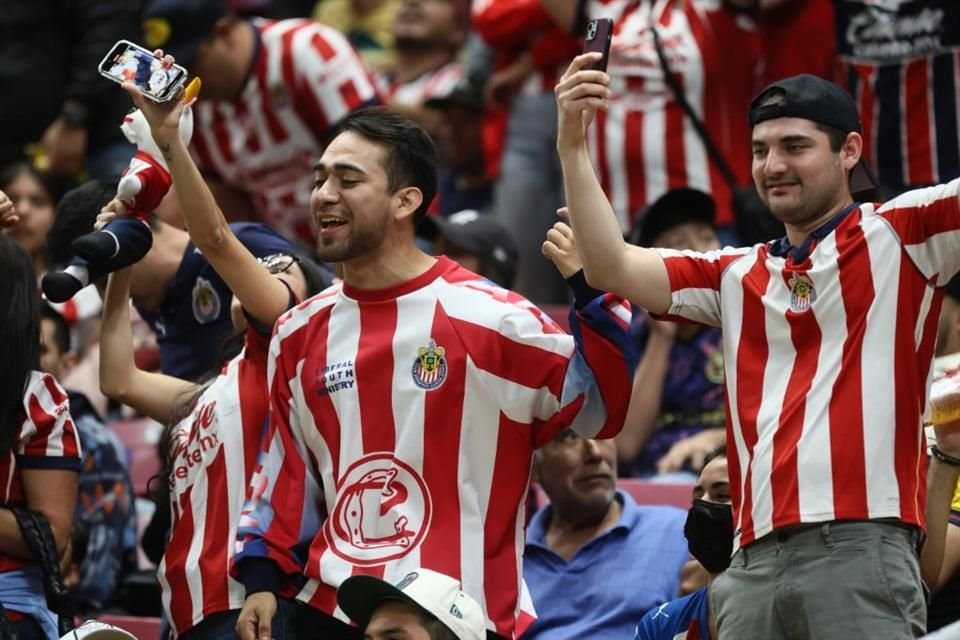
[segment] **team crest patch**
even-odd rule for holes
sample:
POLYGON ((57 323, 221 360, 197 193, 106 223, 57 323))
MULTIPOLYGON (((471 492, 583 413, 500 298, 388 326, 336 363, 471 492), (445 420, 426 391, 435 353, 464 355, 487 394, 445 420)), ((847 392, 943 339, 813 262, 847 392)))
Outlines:
POLYGON ((427 347, 420 347, 412 368, 412 376, 415 383, 418 387, 427 390, 435 389, 442 385, 447 375, 447 364, 445 358, 445 349, 437 344, 432 338, 427 347))
POLYGON ((198 277, 192 292, 192 308, 195 319, 201 324, 206 324, 215 321, 219 316, 221 308, 221 302, 218 294, 209 280, 198 277))
POLYGON ((806 311, 813 303, 816 299, 817 295, 813 283, 807 276, 799 274, 793 274, 788 283, 791 291, 790 306, 793 311, 798 312, 806 311))

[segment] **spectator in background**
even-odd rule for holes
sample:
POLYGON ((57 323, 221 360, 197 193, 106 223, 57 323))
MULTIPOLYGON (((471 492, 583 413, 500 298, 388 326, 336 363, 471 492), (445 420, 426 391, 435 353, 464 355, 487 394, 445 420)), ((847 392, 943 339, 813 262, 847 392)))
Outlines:
MULTIPOLYGON (((137 522, 131 478, 127 466, 125 449, 115 434, 108 428, 83 394, 67 389, 70 411, 78 433, 82 451, 82 462, 74 527, 82 529, 87 546, 72 551, 82 555, 77 582, 70 591, 80 611, 99 611, 113 603, 114 594, 125 573, 136 567, 136 548, 137 522)), ((65 379, 76 363, 76 354, 71 350, 69 329, 63 317, 47 303, 41 304, 41 337, 40 368, 59 382, 65 379)))
POLYGON ((684 512, 667 506, 638 506, 630 495, 616 488, 616 443, 585 438, 567 429, 536 453, 534 475, 551 502, 535 514, 529 526, 522 568, 538 617, 523 638, 553 640, 573 639, 610 640, 627 638, 643 613, 678 596, 679 574, 688 556, 683 537, 684 512))
POLYGON ((306 19, 275 21, 254 18, 246 21, 228 13, 221 0, 149 0, 144 9, 145 45, 163 49, 204 82, 199 101, 194 107, 194 133, 190 148, 228 220, 260 219, 289 239, 312 247, 316 233, 311 224, 309 201, 311 170, 338 121, 350 111, 380 100, 366 69, 345 37, 335 29, 306 19))
POLYGON ((494 210, 506 226, 518 246, 520 267, 515 285, 518 293, 540 304, 567 303, 568 290, 549 262, 541 258, 540 249, 544 234, 556 219, 556 210, 563 204, 562 179, 555 149, 556 127, 556 105, 551 92, 564 66, 580 48, 578 23, 575 17, 577 0, 476 0, 472 6, 472 25, 494 53, 493 69, 484 90, 489 108, 509 113, 494 192, 494 210))
POLYGON ((425 106, 438 114, 435 123, 436 130, 431 133, 437 145, 439 154, 437 208, 439 215, 444 216, 466 209, 489 211, 493 204, 493 184, 489 176, 487 152, 484 140, 486 114, 480 83, 465 77, 445 95, 439 95, 427 99, 425 106))
MULTIPOLYGON (((634 377, 631 403, 624 429, 618 436, 621 475, 647 477, 662 474, 662 479, 693 480, 706 455, 725 443, 723 391, 723 359, 720 329, 696 324, 681 324, 653 319, 645 311, 637 310, 632 327, 640 349, 641 359, 634 377)), ((639 246, 705 252, 721 249, 715 228, 715 204, 707 193, 691 189, 678 189, 665 193, 647 209, 633 236, 639 246)))
POLYGON ((116 124, 122 120, 127 108, 123 95, 116 86, 98 74, 98 64, 115 42, 136 32, 138 4, 123 0, 74 0, 70 2, 37 2, 33 0, 5 0, 0 15, 0 85, 4 88, 4 100, 0 102, 0 119, 4 124, 4 134, 0 142, 0 166, 25 157, 24 145, 42 141, 42 153, 51 172, 75 175, 84 170, 93 178, 117 180, 135 149, 123 137, 116 124))
MULTIPOLYGON (((57 616, 48 608, 45 598, 44 561, 35 559, 25 543, 17 519, 10 507, 23 507, 39 513, 49 522, 56 550, 61 558, 66 554, 76 505, 81 449, 78 435, 70 414, 67 395, 53 377, 40 371, 40 334, 39 297, 32 263, 28 254, 21 246, 4 234, 0 234, 0 333, 0 445, 0 457, 6 470, 0 478, 0 600, 20 640, 30 640, 57 637, 57 616)), ((14 208, 6 195, 0 192, 0 227, 6 227, 14 208)))
POLYGON ((839 82, 857 102, 864 133, 863 156, 875 170, 881 187, 890 197, 909 189, 943 183, 960 176, 960 123, 956 117, 960 106, 960 26, 956 4, 948 0, 923 0, 888 2, 869 0, 835 0, 839 82))
MULTIPOLYGON (((155 218, 151 220, 154 244, 144 258, 131 269, 131 296, 138 311, 156 333, 161 359, 161 371, 169 375, 189 380, 197 379, 218 361, 220 346, 231 332, 230 306, 231 290, 191 241, 187 232, 155 218)), ((76 237, 92 231, 98 215, 116 197, 115 185, 92 181, 65 194, 58 206, 55 220, 47 239, 54 262, 65 265, 74 256, 70 244, 76 237)), ((257 258, 291 251, 291 244, 265 225, 254 223, 234 223, 230 229, 257 258)))
POLYGON ((459 581, 428 569, 419 569, 406 575, 395 585, 370 575, 356 575, 345 580, 337 592, 337 601, 340 607, 364 634, 365 640, 483 640, 488 637, 482 609, 476 601, 462 591, 459 581))
POLYGON ((24 162, 17 162, 0 168, 0 190, 6 193, 13 203, 17 224, 6 229, 6 233, 23 246, 32 258, 38 282, 50 268, 46 242, 46 235, 53 222, 55 207, 60 194, 55 179, 38 171, 31 165, 24 162))
POLYGON ((374 71, 381 71, 391 67, 395 62, 393 27, 396 16, 401 4, 400 0, 321 0, 314 5, 313 16, 315 20, 331 27, 344 34, 367 67, 374 71))
POLYGON ((417 228, 417 235, 432 242, 434 255, 446 255, 466 269, 484 277, 503 288, 511 288, 517 267, 517 253, 512 238, 499 220, 491 215, 480 213, 474 210, 464 210, 447 217, 426 217, 417 228))
POLYGON ((707 571, 706 585, 686 596, 664 604, 647 612, 636 627, 635 640, 714 640, 718 637, 715 619, 711 612, 709 600, 709 587, 714 577, 729 567, 733 544, 733 523, 728 469, 725 448, 721 447, 707 456, 693 491, 693 504, 688 512, 684 530, 690 553, 707 571))
MULTIPOLYGON (((927 511, 927 537, 921 556, 921 565, 925 582, 932 595, 928 611, 928 632, 941 628, 960 618, 960 482, 950 480, 958 477, 957 470, 931 456, 928 472, 927 511)), ((950 357, 960 353, 960 275, 954 277, 946 287, 939 319, 936 347, 938 359, 934 361, 934 369, 950 367, 950 357)), ((940 428, 944 436, 948 435, 948 428, 940 428)))
POLYGON ((436 129, 436 116, 424 106, 428 99, 447 95, 463 77, 464 71, 457 58, 466 39, 469 28, 469 0, 401 0, 392 27, 395 51, 395 62, 378 75, 379 88, 389 106, 417 122, 433 135, 436 129))

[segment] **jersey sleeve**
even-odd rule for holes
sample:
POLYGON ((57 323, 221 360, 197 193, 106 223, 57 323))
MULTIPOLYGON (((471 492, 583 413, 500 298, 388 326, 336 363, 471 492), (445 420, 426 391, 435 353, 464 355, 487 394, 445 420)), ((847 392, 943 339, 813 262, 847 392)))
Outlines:
POLYGON ((17 464, 24 469, 59 469, 81 471, 81 448, 78 433, 70 414, 67 394, 51 375, 34 372, 28 385, 24 400, 25 418, 20 433, 17 449, 17 464))
POLYGON ((664 249, 658 249, 667 269, 671 294, 671 306, 665 314, 654 316, 660 319, 688 321, 717 327, 721 327, 721 314, 720 291, 723 273, 730 264, 747 253, 749 249, 726 249, 702 253, 664 249))
POLYGON ((877 214, 887 221, 899 237, 907 254, 925 277, 934 280, 936 286, 944 286, 960 269, 960 177, 948 183, 927 188, 909 191, 884 204, 877 210, 877 214))
POLYGON ((316 478, 320 474, 313 473, 305 445, 300 434, 300 420, 291 383, 297 372, 287 344, 284 353, 280 354, 282 339, 282 318, 271 343, 268 359, 268 381, 270 397, 270 418, 239 521, 233 574, 244 583, 248 594, 257 591, 286 592, 291 587, 298 587, 310 542, 322 523, 321 494, 316 478))
POLYGON ((548 442, 565 428, 572 428, 582 435, 593 438, 607 438, 616 435, 622 427, 630 394, 631 381, 637 358, 629 337, 630 308, 623 299, 607 294, 602 294, 578 310, 574 307, 570 312, 571 338, 537 308, 511 304, 502 316, 494 343, 479 335, 472 339, 471 357, 477 366, 487 374, 488 385, 507 418, 521 424, 533 424, 534 444, 539 447, 548 442))
POLYGON ((345 36, 334 29, 320 24, 314 24, 308 28, 297 31, 292 40, 290 53, 292 57, 295 76, 294 91, 294 106, 305 122, 309 124, 316 139, 324 144, 339 120, 349 113, 362 107, 381 103, 382 99, 370 74, 345 36))

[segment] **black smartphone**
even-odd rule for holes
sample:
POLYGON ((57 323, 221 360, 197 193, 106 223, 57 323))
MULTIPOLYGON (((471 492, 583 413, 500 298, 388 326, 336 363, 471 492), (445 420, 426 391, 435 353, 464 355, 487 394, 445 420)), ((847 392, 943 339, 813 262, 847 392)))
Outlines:
POLYGON ((99 73, 115 82, 133 81, 145 97, 157 102, 163 102, 171 99, 187 78, 188 74, 185 68, 176 64, 169 64, 154 56, 152 52, 124 39, 116 43, 99 64, 99 73))
POLYGON ((613 27, 613 23, 612 19, 606 18, 598 18, 588 22, 586 30, 583 53, 598 51, 603 55, 602 59, 597 62, 588 64, 584 69, 593 70, 606 71, 612 38, 613 27))

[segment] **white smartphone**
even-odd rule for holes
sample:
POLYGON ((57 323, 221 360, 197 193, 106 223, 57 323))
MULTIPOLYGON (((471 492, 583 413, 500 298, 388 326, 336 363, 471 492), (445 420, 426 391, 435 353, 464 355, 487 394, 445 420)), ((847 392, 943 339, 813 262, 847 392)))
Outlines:
POLYGON ((99 64, 99 71, 101 75, 118 83, 130 81, 136 85, 144 96, 156 102, 165 102, 172 98, 187 79, 188 73, 184 67, 176 64, 169 64, 154 56, 152 52, 127 40, 120 40, 111 49, 99 64))

